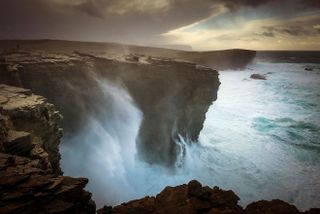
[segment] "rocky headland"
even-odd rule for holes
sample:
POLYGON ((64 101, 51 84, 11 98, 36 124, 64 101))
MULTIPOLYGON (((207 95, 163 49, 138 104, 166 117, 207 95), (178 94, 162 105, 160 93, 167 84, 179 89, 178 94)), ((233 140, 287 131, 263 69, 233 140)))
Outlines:
MULTIPOLYGON (((64 176, 60 169, 60 163, 59 144, 62 133, 59 123, 62 117, 52 104, 48 103, 44 97, 33 94, 30 90, 6 85, 0 85, 0 213, 6 214, 43 213, 79 213, 88 214, 96 212, 95 204, 91 198, 91 194, 84 189, 89 180, 85 178, 75 178, 64 176)), ((231 190, 226 191, 216 187, 203 186, 197 181, 193 180, 188 183, 175 187, 167 187, 156 196, 149 196, 113 207, 105 206, 97 211, 100 214, 116 214, 171 213, 180 213, 197 214, 201 213, 216 214, 297 214, 301 213, 310 214, 320 214, 320 209, 311 209, 305 212, 299 212, 296 207, 280 200, 265 201, 265 200, 251 203, 245 208, 238 205, 239 197, 231 190)))
POLYGON ((77 135, 88 121, 90 115, 101 115, 108 110, 108 99, 104 97, 99 81, 115 83, 126 89, 144 115, 140 128, 137 144, 140 156, 144 161, 167 166, 172 166, 176 161, 177 146, 176 142, 180 136, 195 142, 202 128, 206 113, 209 107, 217 98, 217 91, 220 84, 217 71, 212 69, 237 69, 245 67, 255 56, 255 51, 241 50, 214 51, 206 52, 186 51, 118 44, 114 43, 97 43, 51 40, 32 40, 28 41, 4 40, 0 43, 0 83, 7 84, 30 89, 34 92, 47 98, 65 116, 62 125, 67 136, 77 135), (104 110, 101 106, 105 106, 104 110))
POLYGON ((49 102, 53 103, 64 116, 62 123, 66 135, 76 135, 87 122, 91 115, 103 115, 103 111, 108 111, 108 105, 111 101, 104 95, 99 82, 116 83, 127 90, 143 114, 143 119, 140 127, 137 145, 141 158, 148 162, 169 166, 175 163, 176 159, 177 146, 175 142, 181 136, 192 141, 196 141, 202 128, 206 113, 209 107, 216 99, 219 85, 218 72, 208 67, 198 65, 194 63, 173 60, 165 58, 135 55, 131 54, 118 57, 109 57, 79 52, 65 53, 54 53, 39 51, 5 51, 0 56, 1 60, 0 65, 0 83, 3 83, 30 89, 34 92, 47 98, 49 102))
MULTIPOLYGON (((166 127, 170 134, 162 131, 164 145, 162 149, 163 155, 168 151, 166 145, 171 145, 174 138, 171 134, 171 127, 180 131, 175 133, 195 134, 186 137, 196 138, 202 127, 205 112, 212 101, 216 99, 216 91, 219 85, 217 71, 190 63, 153 58, 145 58, 129 56, 120 60, 108 59, 77 53, 70 55, 59 54, 53 55, 34 52, 15 52, 10 54, 6 53, 0 64, 0 81, 33 89, 43 95, 48 95, 48 100, 42 96, 36 95, 29 89, 0 84, 0 213, 95 213, 96 209, 90 193, 84 189, 89 180, 85 178, 75 178, 64 176, 60 168, 60 162, 59 143, 62 136, 62 129, 58 126, 62 117, 56 108, 65 113, 68 119, 63 122, 68 134, 76 133, 78 129, 86 120, 85 114, 100 113, 93 103, 109 101, 99 99, 102 93, 96 83, 96 76, 108 80, 121 81, 133 97, 145 115, 151 114, 153 110, 158 110, 145 121, 145 130, 140 132, 140 136, 145 136, 145 149, 154 149, 155 142, 149 142, 148 133, 152 134, 160 127, 166 127), (158 102, 160 97, 154 97, 157 92, 167 98, 171 102, 158 102), (151 121, 152 117, 165 118, 161 123, 151 121), (81 106, 82 101, 88 101, 87 105, 81 106), (170 104, 174 99, 178 99, 178 103, 170 104), (181 120, 180 125, 172 122, 181 120), (155 88, 147 91, 147 86, 155 88), (192 118, 189 124, 187 118, 192 118), (183 109, 179 102, 183 103, 183 109), (171 93, 165 91, 170 89, 171 93)), ((149 196, 113 207, 105 206, 97 213, 173 213, 262 214, 294 214, 298 213, 315 214, 320 213, 320 209, 311 209, 305 212, 301 212, 294 206, 280 200, 254 202, 243 208, 238 204, 239 198, 232 190, 225 191, 217 187, 212 188, 202 185, 195 180, 189 183, 175 187, 166 187, 162 192, 155 196, 149 196)), ((170 156, 160 156, 155 159, 144 157, 148 161, 157 161, 167 164, 171 161, 170 156)))
POLYGON ((85 53, 98 54, 102 56, 112 57, 117 56, 132 54, 144 55, 154 57, 166 58, 170 59, 186 61, 210 67, 217 70, 240 69, 245 67, 256 57, 256 51, 239 49, 235 49, 216 51, 192 51, 174 50, 174 46, 170 48, 148 47, 133 45, 113 43, 85 42, 72 41, 54 40, 0 40, 0 50, 15 50, 19 49, 24 50, 39 50, 47 52, 56 52, 71 53, 75 50, 85 53))

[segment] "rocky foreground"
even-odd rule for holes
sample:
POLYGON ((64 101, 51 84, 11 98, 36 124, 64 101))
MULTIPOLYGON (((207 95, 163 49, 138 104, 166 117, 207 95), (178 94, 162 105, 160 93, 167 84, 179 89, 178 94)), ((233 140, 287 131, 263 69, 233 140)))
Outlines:
POLYGON ((62 135, 62 131, 58 124, 62 116, 56 111, 54 106, 47 102, 45 98, 32 94, 31 90, 4 85, 0 85, 0 213, 16 214, 23 213, 95 213, 95 204, 91 199, 91 194, 83 189, 89 181, 85 178, 74 178, 63 176, 60 167, 60 160, 59 145, 62 135))
POLYGON ((299 212, 296 207, 280 200, 265 201, 265 200, 251 203, 244 209, 238 205, 239 197, 231 190, 226 191, 216 187, 211 188, 207 186, 202 186, 198 181, 194 180, 186 184, 175 187, 167 187, 155 197, 145 197, 145 198, 125 203, 115 207, 105 207, 99 210, 98 209, 98 214, 119 214, 128 213, 132 214, 149 213, 164 214, 168 213, 173 214, 198 214, 202 213, 211 214, 297 214, 301 213, 310 214, 316 214, 320 213, 320 209, 311 209, 305 212, 299 212))
MULTIPOLYGON (((0 213, 7 214, 12 213, 16 214, 29 213, 81 213, 96 213, 95 204, 91 198, 91 194, 83 189, 89 181, 85 178, 74 178, 63 175, 60 168, 59 144, 62 133, 59 123, 61 116, 55 109, 54 105, 48 103, 44 97, 33 94, 30 90, 6 85, 0 85, 0 213)), ((238 205, 238 197, 232 190, 226 191, 217 188, 202 187, 198 181, 191 181, 190 183, 175 187, 167 187, 155 197, 147 197, 112 207, 107 206, 97 211, 101 214, 109 213, 130 214, 157 213, 179 213, 196 214, 200 213, 221 214, 295 214, 302 213, 294 206, 279 200, 253 202, 244 209, 238 205)), ((320 209, 311 209, 304 214, 315 214, 320 213, 320 209)))

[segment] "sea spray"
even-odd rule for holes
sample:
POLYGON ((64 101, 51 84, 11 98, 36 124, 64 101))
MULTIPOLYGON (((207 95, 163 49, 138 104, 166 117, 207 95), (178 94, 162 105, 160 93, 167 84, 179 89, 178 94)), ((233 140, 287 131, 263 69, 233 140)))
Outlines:
POLYGON ((141 121, 143 116, 126 90, 122 86, 100 80, 99 84, 105 97, 98 114, 92 114, 89 122, 79 135, 63 140, 75 143, 63 143, 62 152, 62 166, 67 175, 88 177, 90 181, 88 187, 99 207, 103 205, 116 205, 129 200, 157 194, 166 186, 175 186, 196 179, 205 185, 213 186, 217 185, 225 189, 232 189, 241 199, 240 203, 244 206, 248 203, 256 200, 278 198, 295 204, 301 209, 320 206, 319 201, 320 186, 318 181, 320 176, 319 133, 320 113, 319 109, 320 103, 320 72, 316 71, 306 73, 301 65, 283 63, 283 64, 260 63, 252 66, 251 70, 239 71, 230 71, 220 73, 221 86, 219 90, 218 99, 210 108, 206 115, 206 120, 198 142, 190 142, 190 140, 179 137, 176 142, 178 146, 178 156, 176 165, 170 169, 140 161, 136 148, 136 139, 141 121), (254 72, 263 74, 271 71, 266 81, 249 80, 249 76, 254 72))
POLYGON ((90 181, 88 189, 94 193, 94 198, 98 204, 107 202, 114 203, 119 202, 119 199, 125 199, 130 192, 134 191, 132 183, 132 171, 135 167, 136 149, 135 141, 142 118, 142 114, 126 90, 118 85, 108 82, 102 81, 97 81, 105 97, 100 98, 108 100, 108 105, 100 106, 99 114, 91 115, 90 119, 87 124, 78 135, 64 140, 69 142, 62 144, 62 167, 67 174, 78 176, 88 177, 90 181))

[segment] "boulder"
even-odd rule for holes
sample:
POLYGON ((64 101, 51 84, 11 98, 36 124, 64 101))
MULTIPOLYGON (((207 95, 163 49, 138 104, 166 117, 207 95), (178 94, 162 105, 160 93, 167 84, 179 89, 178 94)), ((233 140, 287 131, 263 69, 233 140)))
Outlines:
POLYGON ((159 214, 164 214, 168 213, 173 214, 179 214, 183 213, 190 214, 301 214, 319 214, 320 209, 313 208, 305 212, 299 212, 295 206, 277 199, 270 201, 266 201, 264 200, 251 203, 244 209, 238 205, 239 198, 232 190, 223 190, 218 187, 211 188, 207 186, 202 186, 197 180, 193 180, 186 184, 181 185, 174 187, 165 187, 159 194, 154 197, 150 197, 148 196, 141 199, 130 201, 114 207, 106 206, 98 210, 98 214, 122 214, 126 213, 135 214, 150 214, 154 213, 159 214))
POLYGON ((298 209, 294 206, 287 203, 283 201, 276 199, 277 200, 267 201, 263 200, 255 202, 252 203, 247 206, 244 212, 244 214, 297 214, 299 213, 298 209))
POLYGON ((178 214, 185 213, 189 214, 208 213, 230 213, 240 214, 243 210, 237 203, 239 199, 232 191, 225 191, 218 188, 217 187, 211 188, 207 186, 203 187, 198 181, 192 179, 189 183, 174 187, 166 187, 159 194, 154 197, 147 197, 137 200, 132 201, 113 207, 114 208, 106 206, 99 210, 98 211, 99 214, 116 213, 140 213, 163 213, 178 214))
POLYGON ((253 74, 249 77, 252 79, 261 80, 266 80, 266 76, 265 75, 257 74, 253 74))

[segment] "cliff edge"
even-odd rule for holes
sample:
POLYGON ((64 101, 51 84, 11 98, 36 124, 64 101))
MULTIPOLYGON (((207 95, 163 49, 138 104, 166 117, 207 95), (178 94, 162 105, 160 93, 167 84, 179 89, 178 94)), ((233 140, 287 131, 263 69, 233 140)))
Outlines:
MULTIPOLYGON (((45 98, 33 94, 30 90, 6 85, 0 85, 0 213, 6 214, 13 213, 17 214, 50 213, 65 213, 86 214, 95 213, 95 205, 91 198, 91 194, 83 189, 89 181, 85 178, 75 178, 63 176, 59 166, 59 141, 62 135, 62 131, 58 126, 61 116, 52 104, 48 103, 45 98)), ((98 214, 134 214, 161 213, 216 214, 320 214, 320 209, 314 208, 301 213, 296 207, 278 199, 267 201, 263 200, 251 203, 245 209, 238 205, 239 197, 231 190, 226 191, 217 187, 211 188, 207 186, 203 186, 198 182, 194 180, 186 184, 175 187, 167 187, 157 195, 132 201, 113 207, 106 206, 98 210, 98 214)))
POLYGON ((188 62, 147 56, 134 55, 130 54, 113 58, 77 52, 67 54, 62 52, 54 53, 35 51, 9 51, 1 53, 2 60, 0 64, 0 83, 8 84, 31 89, 32 91, 45 97, 58 108, 65 118, 62 123, 66 135, 77 135, 88 122, 90 115, 96 115, 103 119, 104 112, 109 110, 108 103, 113 102, 105 96, 100 83, 115 83, 127 90, 143 114, 143 118, 138 135, 137 142, 139 157, 150 163, 171 166, 176 162, 176 154, 178 147, 176 143, 179 139, 179 135, 192 141, 196 141, 202 128, 206 113, 211 104, 217 99, 217 92, 220 84, 217 71, 207 67, 188 62))

